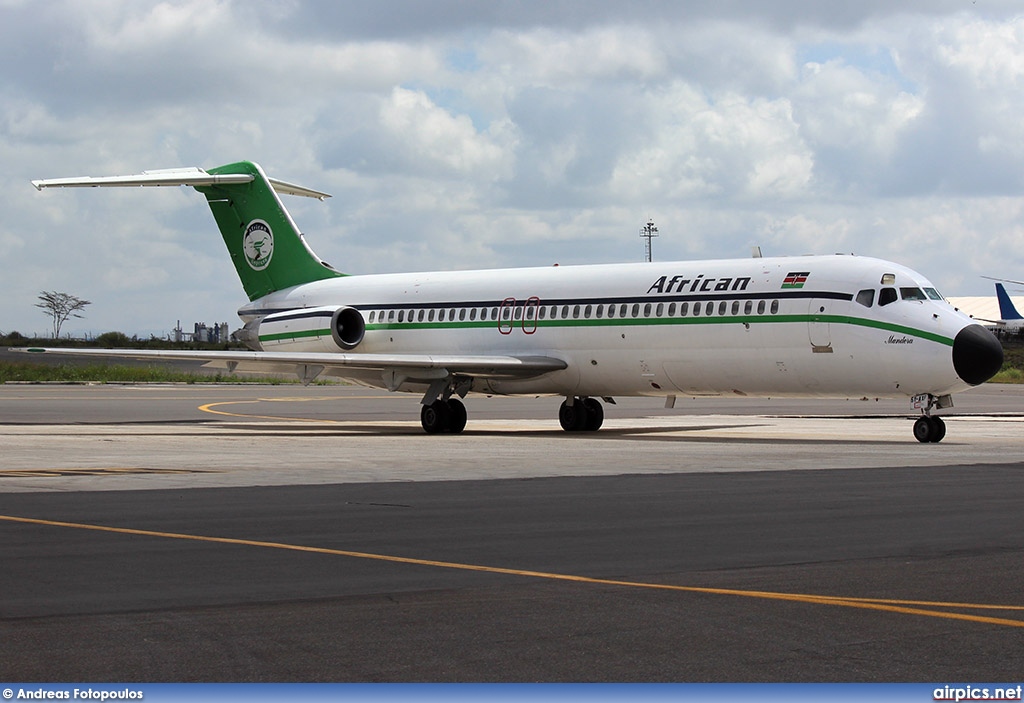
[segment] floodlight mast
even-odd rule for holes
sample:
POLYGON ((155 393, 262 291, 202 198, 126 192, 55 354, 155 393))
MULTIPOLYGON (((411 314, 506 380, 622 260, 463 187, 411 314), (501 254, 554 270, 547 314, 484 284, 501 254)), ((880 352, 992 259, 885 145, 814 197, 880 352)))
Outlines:
POLYGON ((652 220, 648 220, 646 224, 640 231, 640 236, 645 239, 645 260, 648 262, 652 262, 652 238, 657 237, 658 230, 652 220))

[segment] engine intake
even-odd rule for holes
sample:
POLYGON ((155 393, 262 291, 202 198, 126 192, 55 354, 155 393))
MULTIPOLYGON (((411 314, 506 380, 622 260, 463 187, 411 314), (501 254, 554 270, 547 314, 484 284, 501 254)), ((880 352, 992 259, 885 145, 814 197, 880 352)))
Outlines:
POLYGON ((339 308, 333 313, 331 321, 331 333, 336 344, 343 349, 348 350, 353 349, 361 343, 365 334, 365 322, 360 312, 354 308, 344 306, 339 308))

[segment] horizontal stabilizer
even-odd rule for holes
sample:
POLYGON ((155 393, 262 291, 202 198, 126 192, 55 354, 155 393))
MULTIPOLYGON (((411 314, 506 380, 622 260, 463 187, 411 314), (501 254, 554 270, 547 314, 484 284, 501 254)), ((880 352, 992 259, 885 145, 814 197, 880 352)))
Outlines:
MULTIPOLYGON (((131 187, 191 186, 195 187, 221 185, 244 184, 252 182, 256 177, 249 173, 235 173, 211 174, 200 168, 185 168, 145 171, 140 174, 108 177, 80 177, 38 180, 33 180, 32 185, 38 190, 45 188, 88 187, 131 187)), ((321 200, 332 196, 325 193, 268 177, 268 180, 277 193, 315 198, 321 200)))

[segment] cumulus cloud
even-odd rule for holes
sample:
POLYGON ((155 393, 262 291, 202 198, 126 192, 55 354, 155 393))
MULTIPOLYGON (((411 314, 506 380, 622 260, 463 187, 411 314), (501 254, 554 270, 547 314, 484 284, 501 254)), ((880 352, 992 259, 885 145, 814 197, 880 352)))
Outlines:
POLYGON ((661 0, 538 3, 392 0, 374 3, 189 1, 8 2, 0 3, 0 203, 0 260, 13 298, 0 321, 0 330, 41 330, 46 320, 31 306, 39 290, 62 287, 93 301, 82 329, 160 333, 181 320, 229 321, 242 296, 202 198, 189 189, 34 193, 30 178, 121 173, 184 165, 212 166, 245 158, 259 161, 273 175, 333 192, 329 202, 286 202, 316 250, 339 268, 353 272, 640 260, 644 252, 637 230, 651 217, 660 228, 655 258, 745 256, 755 243, 771 254, 848 251, 896 259, 926 273, 948 294, 982 294, 989 290, 979 273, 1020 278, 1024 254, 1021 156, 1024 149, 1024 15, 1008 0, 971 4, 946 0, 871 1, 842 5, 798 0, 767 4, 741 0, 699 5, 661 0))

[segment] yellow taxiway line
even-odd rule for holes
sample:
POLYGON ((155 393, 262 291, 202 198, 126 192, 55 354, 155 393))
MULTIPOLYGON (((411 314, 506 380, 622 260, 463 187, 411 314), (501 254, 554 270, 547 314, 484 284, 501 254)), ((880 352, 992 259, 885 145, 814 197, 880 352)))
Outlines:
POLYGON ((1024 611, 1024 606, 849 597, 691 586, 597 578, 584 576, 460 563, 273 542, 117 527, 0 515, 0 520, 13 523, 30 524, 132 535, 284 550, 425 566, 579 583, 777 600, 874 610, 1020 628, 1024 628, 1024 620, 941 610, 937 608, 953 608, 968 610, 1024 611))

